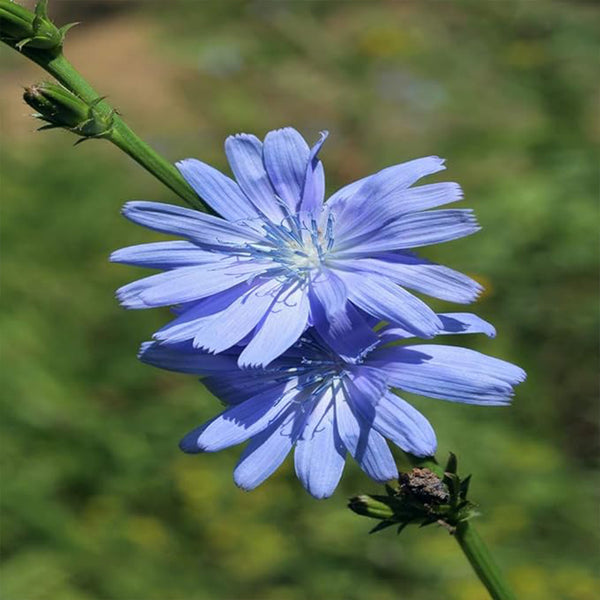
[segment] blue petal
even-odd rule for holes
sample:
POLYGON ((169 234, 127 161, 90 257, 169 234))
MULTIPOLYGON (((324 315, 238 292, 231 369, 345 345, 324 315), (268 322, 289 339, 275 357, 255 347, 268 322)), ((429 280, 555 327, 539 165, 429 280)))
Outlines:
POLYGON ((322 207, 325 193, 325 181, 323 165, 318 158, 318 154, 328 135, 328 131, 323 131, 318 142, 311 148, 304 183, 300 210, 310 213, 315 215, 319 213, 322 207))
POLYGON ((205 265, 181 268, 154 275, 138 280, 120 288, 117 292, 117 296, 122 305, 127 308, 138 309, 179 304, 196 300, 221 292, 262 273, 266 269, 265 265, 250 261, 242 262, 231 259, 209 269, 205 265))
POLYGON ((179 448, 184 452, 190 454, 195 454, 199 453, 203 451, 198 446, 197 442, 198 438, 203 431, 210 422, 208 422, 196 428, 189 432, 180 440, 179 444, 179 448))
POLYGON ((143 362, 167 370, 198 375, 221 374, 230 372, 236 368, 236 358, 222 354, 217 356, 197 351, 189 352, 183 352, 171 346, 164 346, 154 342, 144 342, 141 347, 137 357, 143 362))
POLYGON ((459 184, 452 182, 443 182, 418 186, 410 188, 401 193, 398 203, 399 203, 400 212, 415 212, 429 209, 459 201, 463 199, 463 192, 459 184))
POLYGON ((493 338, 496 334, 496 328, 488 322, 474 314, 468 313, 442 313, 438 315, 443 324, 443 328, 440 334, 446 334, 481 333, 493 338))
POLYGON ((162 203, 139 201, 125 203, 122 211, 124 216, 134 222, 159 232, 185 237, 193 242, 206 246, 220 248, 234 247, 238 249, 245 246, 250 242, 259 242, 264 241, 264 237, 249 227, 231 223, 223 219, 194 210, 162 203))
POLYGON ((436 298, 461 303, 469 303, 476 299, 479 294, 483 289, 481 285, 469 277, 442 265, 432 263, 424 259, 407 254, 395 254, 387 253, 378 257, 349 259, 343 260, 343 265, 347 268, 378 274, 386 277, 395 283, 436 298))
MULTIPOLYGON (((473 314, 469 313, 439 313, 437 315, 442 323, 442 328, 437 335, 473 334, 482 333, 490 337, 495 337, 496 331, 493 325, 473 314)), ((402 328, 394 326, 387 326, 378 332, 382 343, 386 343, 408 338, 415 337, 410 333, 402 328)))
MULTIPOLYGON (((395 193, 377 200, 371 200, 360 202, 357 198, 352 202, 348 202, 337 222, 335 233, 340 239, 357 237, 371 232, 378 231, 384 225, 406 214, 413 213, 462 200, 462 190, 457 183, 447 182, 443 183, 436 183, 400 190, 395 193)), ((337 212, 334 208, 334 214, 341 210, 341 206, 337 212)))
POLYGON ((330 197, 328 203, 332 206, 354 197, 360 190, 360 202, 364 197, 377 198, 385 198, 396 192, 404 190, 414 184, 418 179, 445 169, 444 160, 436 156, 428 156, 391 166, 342 188, 330 197))
POLYGON ((523 381, 526 376, 522 369, 507 362, 464 348, 439 345, 415 345, 404 347, 396 347, 378 350, 371 357, 370 364, 380 368, 389 376, 390 384, 406 391, 430 397, 471 404, 494 405, 507 405, 514 393, 513 386, 523 381))
POLYGON ((357 393, 352 393, 352 398, 364 419, 368 420, 377 431, 405 451, 416 456, 434 456, 437 444, 435 432, 425 417, 409 404, 397 396, 386 390, 383 395, 376 398, 357 393))
POLYGON ((121 263, 149 268, 166 269, 203 264, 217 263, 227 257, 223 254, 207 251, 190 242, 177 240, 136 245, 120 249, 112 253, 110 257, 111 262, 121 263))
POLYGON ((277 194, 287 205, 293 214, 297 211, 302 195, 307 166, 309 161, 310 149, 300 134, 293 128, 288 127, 269 132, 265 138, 263 152, 264 163, 270 179, 277 194))
POLYGON ((196 333, 193 343, 195 347, 202 348, 217 353, 222 351, 236 344, 252 331, 263 318, 272 304, 273 300, 281 290, 282 284, 275 280, 271 280, 256 286, 245 294, 237 298, 233 303, 212 315, 202 323, 200 330, 196 333))
POLYGON ((176 344, 193 339, 204 324, 214 315, 224 310, 233 303, 253 289, 249 283, 245 282, 224 291, 194 302, 186 304, 184 309, 177 311, 177 317, 158 330, 153 337, 162 343, 169 344, 176 344))
POLYGON ((324 342, 345 360, 351 363, 357 362, 379 343, 378 337, 366 320, 350 302, 346 302, 344 309, 328 316, 324 311, 321 306, 313 301, 311 305, 311 310, 314 319, 315 327, 324 342))
POLYGON ((201 381, 209 391, 216 397, 227 404, 238 404, 247 400, 253 396, 273 389, 281 382, 280 378, 275 379, 267 376, 261 378, 261 372, 252 370, 242 371, 238 368, 235 359, 234 364, 229 373, 225 374, 218 374, 214 377, 209 376, 201 381))
POLYGON ((299 285, 294 283, 285 287, 273 301, 263 320, 257 327, 255 335, 239 356, 239 367, 263 367, 267 365, 295 343, 307 327, 309 308, 308 296, 305 289, 299 285))
POLYGON ((338 484, 344 469, 346 450, 336 430, 334 420, 334 409, 330 390, 319 399, 307 420, 302 434, 297 441, 294 456, 296 473, 303 486, 313 497, 321 499, 331 496, 338 484))
POLYGON ((340 437, 349 452, 360 465, 363 470, 373 479, 381 482, 390 480, 398 477, 398 472, 392 455, 383 437, 361 418, 357 418, 346 399, 344 393, 336 393, 335 406, 335 414, 336 426, 340 437))
POLYGON ((343 271, 336 271, 345 283, 349 293, 350 300, 361 309, 372 315, 399 325, 421 337, 430 337, 436 334, 441 327, 441 322, 432 310, 422 301, 385 278, 375 275, 365 276, 360 274, 343 271))
POLYGON ((350 239, 346 238, 338 246, 336 242, 336 251, 341 259, 346 252, 351 255, 412 248, 446 242, 470 235, 481 230, 471 209, 455 209, 453 210, 437 210, 406 215, 389 223, 374 233, 350 239))
POLYGON ((211 352, 220 352, 240 342, 260 321, 268 309, 281 285, 275 280, 268 280, 264 282, 258 282, 251 286, 245 283, 201 301, 157 332, 154 337, 165 343, 174 343, 192 339, 194 347, 202 348, 211 352))
POLYGON ((245 490, 252 490, 269 477, 282 463, 289 453, 301 432, 304 415, 294 406, 291 411, 258 435, 254 437, 245 449, 234 471, 234 482, 241 488, 245 490))
POLYGON ((345 206, 338 204, 338 208, 332 207, 336 220, 335 235, 340 239, 348 239, 355 238, 380 229, 389 222, 409 213, 413 213, 454 202, 462 199, 462 191, 459 184, 448 182, 421 186, 401 190, 384 198, 364 202, 360 194, 352 201, 348 201, 345 206))
POLYGON ((258 214, 255 208, 248 198, 234 181, 216 169, 196 159, 185 159, 175 164, 185 179, 201 198, 207 202, 214 210, 229 221, 235 221, 256 218, 258 214))
POLYGON ((196 445, 201 451, 210 452, 215 452, 243 442, 257 434, 279 419, 283 414, 287 412, 293 399, 296 395, 295 382, 293 380, 261 393, 241 403, 232 406, 204 426, 196 441, 196 445))
POLYGON ((284 213, 280 204, 276 199, 276 193, 266 172, 263 160, 263 144, 255 136, 247 134, 240 134, 228 137, 225 143, 225 150, 232 170, 240 187, 258 210, 273 222, 278 224, 284 219, 284 213))
POLYGON ((327 204, 336 217, 336 236, 347 237, 353 237, 371 230, 384 224, 387 219, 412 211, 402 201, 402 196, 408 187, 424 176, 435 173, 444 169, 443 160, 435 156, 430 156, 390 167, 341 189, 331 197, 327 204))
POLYGON ((326 317, 333 315, 344 308, 347 298, 347 291, 343 281, 331 270, 323 267, 312 275, 309 284, 309 292, 313 305, 316 301, 322 309, 326 317))

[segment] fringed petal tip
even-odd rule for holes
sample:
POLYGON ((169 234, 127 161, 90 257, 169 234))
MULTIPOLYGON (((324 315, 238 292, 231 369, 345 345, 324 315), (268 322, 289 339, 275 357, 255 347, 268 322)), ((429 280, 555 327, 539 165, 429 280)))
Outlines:
POLYGON ((514 385, 516 385, 524 382, 527 378, 527 373, 522 369, 520 367, 514 366, 516 372, 515 373, 515 381, 514 385))
POLYGON ((118 249, 120 250, 113 251, 109 256, 108 261, 114 263, 119 263, 123 262, 123 249, 118 249))
POLYGON ((321 143, 321 144, 327 139, 329 135, 329 131, 327 130, 323 130, 319 132, 319 143, 321 143))
POLYGON ((185 435, 180 441, 178 445, 181 451, 188 454, 198 454, 203 452, 198 443, 199 431, 196 429, 191 432, 185 435))
POLYGON ((146 341, 141 343, 137 353, 137 358, 143 362, 148 353, 155 344, 155 342, 151 341, 146 341))
POLYGON ((151 201, 143 200, 130 200, 125 202, 121 208, 121 214, 128 218, 132 212, 142 211, 147 210, 160 209, 160 207, 169 207, 168 204, 151 201))
POLYGON ((240 356, 238 360, 237 364, 240 369, 244 371, 261 370, 265 369, 274 359, 262 361, 258 360, 247 360, 240 356))
POLYGON ((179 171, 180 170, 185 169, 189 167, 193 167, 194 163, 197 159, 189 158, 184 158, 186 159, 182 159, 175 162, 175 165, 179 171))
POLYGON ((130 310, 149 308, 144 302, 140 300, 138 292, 129 289, 125 286, 120 288, 115 292, 115 296, 120 305, 124 308, 130 310))

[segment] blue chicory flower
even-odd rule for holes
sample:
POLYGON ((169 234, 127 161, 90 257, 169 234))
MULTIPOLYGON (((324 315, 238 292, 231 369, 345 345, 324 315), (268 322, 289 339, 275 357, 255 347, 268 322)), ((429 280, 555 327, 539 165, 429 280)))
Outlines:
MULTIPOLYGON (((255 488, 275 471, 294 447, 295 471, 306 490, 316 498, 328 497, 333 493, 341 477, 348 452, 368 475, 376 481, 391 480, 399 475, 386 438, 405 451, 417 456, 432 456, 436 448, 436 436, 429 422, 416 409, 392 392, 391 388, 450 401, 491 406, 509 404, 514 385, 524 380, 525 372, 510 363, 465 348, 433 344, 397 345, 412 335, 407 330, 389 325, 376 332, 377 342, 359 361, 347 361, 328 345, 315 329, 309 330, 289 349, 264 369, 239 369, 236 362, 244 347, 237 346, 217 355, 196 350, 190 342, 166 346, 153 341, 143 345, 140 354, 141 361, 166 369, 201 375, 207 388, 228 405, 224 412, 184 437, 180 445, 185 452, 215 452, 249 440, 234 472, 235 483, 246 491, 255 488)), ((474 315, 463 313, 437 314, 442 326, 441 334, 482 333, 494 336, 494 327, 474 315)))
POLYGON ((479 230, 471 209, 429 210, 462 199, 459 184, 447 182, 411 187, 421 178, 445 169, 442 159, 432 156, 389 167, 340 189, 325 202, 324 168, 318 157, 326 132, 311 149, 296 130, 288 128, 269 132, 263 144, 254 135, 240 134, 228 138, 224 147, 237 182, 197 159, 182 160, 177 166, 190 185, 223 218, 172 205, 141 201, 126 203, 123 212, 128 219, 154 230, 186 238, 129 247, 113 253, 111 261, 165 270, 122 287, 117 294, 124 307, 136 309, 177 305, 177 317, 153 336, 164 344, 192 343, 193 347, 219 354, 241 342, 245 345, 239 356, 239 366, 265 366, 292 346, 309 326, 314 325, 325 340, 344 357, 360 357, 376 339, 365 324, 363 314, 391 322, 420 337, 432 337, 444 329, 441 320, 426 304, 404 288, 453 302, 470 303, 482 289, 469 277, 416 256, 409 249, 461 238, 479 230))

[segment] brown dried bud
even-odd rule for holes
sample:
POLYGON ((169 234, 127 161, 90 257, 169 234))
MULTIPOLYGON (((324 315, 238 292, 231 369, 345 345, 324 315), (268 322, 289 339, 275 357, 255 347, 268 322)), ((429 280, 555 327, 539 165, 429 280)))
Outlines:
POLYGON ((426 468, 414 468, 410 473, 401 473, 399 479, 402 493, 410 494, 420 501, 427 504, 443 504, 447 503, 450 497, 448 490, 444 484, 438 476, 430 470, 426 468))

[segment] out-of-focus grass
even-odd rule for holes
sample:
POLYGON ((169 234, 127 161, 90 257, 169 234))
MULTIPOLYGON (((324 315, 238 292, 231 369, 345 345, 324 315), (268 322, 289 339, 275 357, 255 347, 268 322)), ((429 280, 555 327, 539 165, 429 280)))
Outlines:
MULTIPOLYGON (((473 238, 425 250, 426 255, 482 279, 488 291, 473 309, 498 325, 498 338, 467 340, 475 348, 520 363, 530 374, 510 409, 488 409, 410 398, 435 424, 442 454, 451 449, 460 456, 463 470, 474 474, 473 493, 485 512, 479 524, 521 597, 536 600, 591 600, 595 595, 598 546, 594 483, 597 330, 595 229, 598 221, 594 151, 599 129, 593 103, 598 9, 586 3, 295 2, 172 2, 117 5, 117 12, 95 22, 89 3, 61 3, 65 17, 87 23, 70 36, 67 52, 124 113, 125 117, 171 160, 193 155, 225 169, 222 138, 238 130, 258 133, 291 123, 312 139, 324 127, 332 132, 323 152, 329 190, 387 165, 430 153, 448 157, 448 178, 459 181, 485 229, 473 238)), ((159 372, 136 362, 136 346, 168 318, 166 310, 129 314, 118 307, 111 290, 141 273, 106 262, 113 248, 160 238, 124 221, 117 212, 125 199, 174 200, 166 190, 105 143, 88 142, 74 150, 66 133, 36 134, 17 100, 20 85, 44 78, 16 54, 1 53, 7 84, 0 98, 8 140, 2 147, 2 304, 3 596, 12 600, 270 599, 339 598, 480 600, 484 593, 451 538, 436 528, 366 536, 369 524, 345 510, 346 496, 378 489, 351 463, 334 498, 319 503, 303 492, 288 461, 264 486, 247 495, 234 487, 230 477, 238 450, 193 457, 181 455, 175 444, 183 433, 219 410, 219 403, 191 378, 159 372)))

